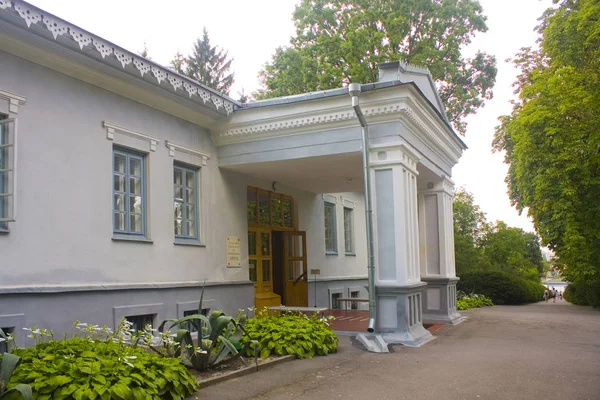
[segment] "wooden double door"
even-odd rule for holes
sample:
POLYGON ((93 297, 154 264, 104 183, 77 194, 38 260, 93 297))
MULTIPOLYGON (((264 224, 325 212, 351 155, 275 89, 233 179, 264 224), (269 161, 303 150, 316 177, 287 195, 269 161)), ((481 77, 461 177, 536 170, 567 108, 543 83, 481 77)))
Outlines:
POLYGON ((249 261, 249 278, 254 282, 255 294, 267 295, 271 293, 278 295, 283 305, 290 306, 308 306, 308 272, 306 258, 306 233, 303 232, 262 228, 249 228, 248 237, 249 261))

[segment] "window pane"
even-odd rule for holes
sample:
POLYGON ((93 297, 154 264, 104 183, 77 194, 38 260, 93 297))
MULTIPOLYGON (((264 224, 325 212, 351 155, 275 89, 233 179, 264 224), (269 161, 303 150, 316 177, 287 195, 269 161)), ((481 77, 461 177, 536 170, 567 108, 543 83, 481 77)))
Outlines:
POLYGON ((177 202, 175 202, 174 205, 174 218, 177 219, 181 219, 183 218, 182 211, 182 204, 177 202))
POLYGON ((119 211, 125 211, 125 195, 123 194, 115 194, 114 197, 114 210, 119 211))
POLYGON ((256 237, 257 233, 255 232, 248 232, 248 247, 249 255, 251 256, 255 256, 257 255, 256 248, 256 237))
POLYGON ((183 183, 183 172, 181 169, 175 168, 174 169, 174 184, 178 185, 182 185, 183 183))
POLYGON ((191 220, 195 220, 195 208, 194 204, 186 204, 186 213, 185 218, 191 220))
POLYGON ((186 186, 192 188, 195 186, 195 173, 191 171, 186 171, 186 186))
POLYGON ((292 214, 292 200, 290 199, 284 199, 286 198, 282 199, 283 219, 283 226, 288 227, 293 227, 292 214))
POLYGON ((257 206, 257 193, 256 189, 249 188, 247 191, 247 214, 248 222, 254 223, 258 222, 256 206, 257 206))
POLYGON ((190 188, 186 188, 185 190, 186 192, 186 196, 185 201, 188 202, 195 202, 194 191, 194 190, 190 188))
POLYGON ((130 169, 129 173, 130 175, 140 177, 141 175, 141 159, 134 157, 130 157, 130 169))
POLYGON ((268 233, 261 233, 261 244, 262 256, 266 256, 270 255, 270 234, 268 233))
POLYGON ((183 201, 183 189, 182 187, 178 187, 176 186, 174 190, 174 195, 175 199, 179 201, 183 201))
POLYGON ((277 197, 272 197, 271 202, 272 225, 277 226, 282 226, 283 224, 282 209, 281 199, 277 197))
POLYGON ((132 194, 140 195, 142 194, 141 183, 141 179, 132 177, 131 179, 130 177, 130 187, 129 189, 132 194))
POLYGON ((263 260, 262 263, 262 281, 265 282, 270 282, 271 280, 271 264, 270 260, 263 260))
POLYGON ((259 193, 259 221, 261 224, 265 224, 269 225, 270 223, 269 202, 269 198, 268 193, 259 193))
POLYGON ((187 232, 186 232, 188 237, 194 237, 196 236, 195 231, 195 222, 193 221, 187 221, 187 232))
POLYGON ((124 192, 126 191, 125 184, 125 176, 123 175, 116 175, 115 173, 114 178, 114 190, 120 192, 124 192))
POLYGON ((132 214, 130 217, 130 228, 131 232, 140 233, 142 232, 142 216, 138 214, 132 214))
POLYGON ((114 157, 114 171, 116 172, 125 173, 126 157, 123 155, 119 154, 115 154, 114 157))
POLYGON ((114 229, 118 231, 125 231, 125 214, 123 213, 115 213, 114 216, 114 229))
POLYGON ((255 282, 257 281, 257 260, 249 260, 249 280, 255 282))
POLYGON ((175 219, 174 222, 174 227, 175 235, 180 236, 183 234, 182 229, 182 220, 178 219, 175 219))
POLYGON ((130 201, 130 205, 129 212, 136 213, 141 213, 142 211, 142 197, 140 196, 131 196, 129 197, 130 201))

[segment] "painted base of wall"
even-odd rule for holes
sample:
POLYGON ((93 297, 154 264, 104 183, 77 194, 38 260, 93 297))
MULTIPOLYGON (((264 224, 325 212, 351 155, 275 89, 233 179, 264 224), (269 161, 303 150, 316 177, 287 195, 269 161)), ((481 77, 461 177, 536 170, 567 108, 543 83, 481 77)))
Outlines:
MULTIPOLYGON (((154 315, 153 324, 155 328, 166 318, 182 318, 185 311, 197 310, 203 285, 193 287, 112 290, 94 291, 72 291, 56 293, 39 293, 3 294, 0 309, 0 328, 12 328, 18 346, 30 346, 34 343, 26 337, 28 333, 21 328, 34 326, 38 328, 53 329, 55 338, 61 338, 64 333, 72 333, 74 320, 115 328, 122 317, 127 316, 150 314, 154 315)), ((211 310, 221 310, 230 315, 235 315, 239 309, 245 309, 254 305, 254 288, 252 282, 235 284, 206 286, 202 306, 211 310)))
POLYGON ((455 325, 464 321, 465 318, 458 313, 456 306, 456 284, 459 278, 421 277, 421 280, 427 284, 426 290, 424 291, 423 302, 423 319, 428 322, 442 323, 455 325))
POLYGON ((377 309, 376 332, 382 335, 387 344, 400 344, 411 347, 419 347, 435 338, 423 326, 422 302, 423 294, 426 284, 422 282, 415 284, 397 287, 381 286, 376 286, 376 305, 377 309))

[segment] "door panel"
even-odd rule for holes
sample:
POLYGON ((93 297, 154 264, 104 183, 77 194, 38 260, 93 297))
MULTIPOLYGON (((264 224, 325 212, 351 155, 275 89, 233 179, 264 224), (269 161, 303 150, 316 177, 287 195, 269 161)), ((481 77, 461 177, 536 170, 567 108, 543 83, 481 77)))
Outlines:
POLYGON ((249 279, 254 282, 255 293, 272 292, 273 287, 272 278, 271 238, 271 231, 266 229, 249 229, 248 236, 249 266, 249 279))
POLYGON ((285 297, 287 306, 308 306, 308 283, 307 279, 308 275, 307 271, 306 254, 306 232, 284 232, 284 259, 285 297))

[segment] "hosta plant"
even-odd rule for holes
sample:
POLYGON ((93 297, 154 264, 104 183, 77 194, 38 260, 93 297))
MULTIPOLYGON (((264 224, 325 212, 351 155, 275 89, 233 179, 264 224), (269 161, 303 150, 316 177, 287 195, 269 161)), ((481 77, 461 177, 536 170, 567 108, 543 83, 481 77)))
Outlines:
MULTIPOLYGON (((6 398, 13 393, 12 399, 18 395, 24 400, 32 400, 32 390, 30 386, 22 383, 16 383, 8 384, 14 371, 21 361, 20 357, 9 353, 4 353, 0 358, 0 399, 6 398)), ((4 332, 2 332, 2 336, 4 336, 4 332)))

